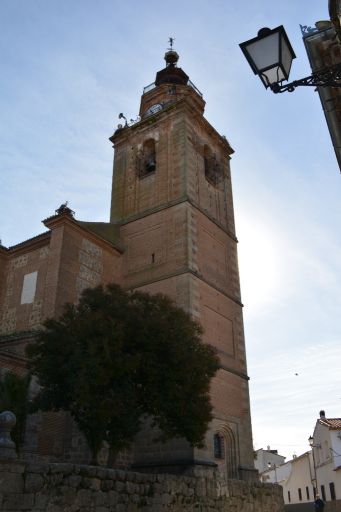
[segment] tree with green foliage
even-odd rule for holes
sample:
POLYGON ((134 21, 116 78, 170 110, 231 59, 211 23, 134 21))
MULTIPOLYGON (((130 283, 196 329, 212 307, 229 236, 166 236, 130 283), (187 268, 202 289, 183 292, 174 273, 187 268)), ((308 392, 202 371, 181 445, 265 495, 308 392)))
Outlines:
POLYGON ((11 436, 15 444, 17 454, 19 454, 24 441, 26 422, 30 404, 29 399, 29 389, 31 378, 29 374, 22 376, 15 374, 12 372, 6 372, 0 380, 0 413, 7 410, 14 413, 16 417, 16 424, 11 433, 11 436))
POLYGON ((146 415, 153 418, 153 424, 162 431, 162 440, 181 436, 194 446, 202 446, 205 433, 212 416, 209 392, 210 381, 219 367, 218 358, 214 349, 201 341, 202 328, 185 311, 175 305, 168 297, 161 295, 150 295, 139 291, 127 292, 117 285, 111 284, 105 288, 101 286, 84 291, 77 305, 66 304, 61 318, 47 320, 36 342, 27 350, 31 361, 31 370, 38 378, 41 390, 36 400, 36 406, 44 410, 68 410, 85 436, 95 461, 103 441, 107 441, 113 453, 129 447, 141 426, 141 422, 146 415))

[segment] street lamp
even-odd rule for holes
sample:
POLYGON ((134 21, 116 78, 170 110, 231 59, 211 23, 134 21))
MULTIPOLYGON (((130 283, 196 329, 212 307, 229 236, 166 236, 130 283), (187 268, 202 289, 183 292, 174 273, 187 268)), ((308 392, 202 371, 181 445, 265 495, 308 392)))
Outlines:
POLYGON ((297 86, 320 86, 341 87, 341 65, 332 66, 320 71, 312 73, 312 75, 287 84, 282 85, 282 81, 287 81, 289 77, 292 61, 296 56, 283 26, 280 26, 274 29, 263 28, 258 32, 258 36, 239 45, 251 67, 254 73, 258 75, 266 88, 270 88, 275 93, 287 92, 293 92, 297 86))
POLYGON ((274 469, 275 475, 275 483, 277 483, 277 468, 275 463, 273 464, 270 462, 267 463, 269 469, 274 469))
POLYGON ((317 491, 318 493, 318 485, 316 467, 314 451, 314 448, 321 448, 321 445, 319 444, 314 445, 314 439, 311 435, 308 439, 309 444, 312 449, 313 463, 314 469, 314 473, 315 479, 314 477, 315 482, 315 486, 313 485, 314 492, 314 496, 315 498, 317 491))

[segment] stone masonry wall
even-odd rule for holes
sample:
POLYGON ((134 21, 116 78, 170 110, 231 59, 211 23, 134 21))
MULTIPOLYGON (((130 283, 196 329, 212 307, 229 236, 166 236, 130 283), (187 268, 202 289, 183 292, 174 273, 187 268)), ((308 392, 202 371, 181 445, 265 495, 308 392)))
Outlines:
POLYGON ((108 469, 91 466, 82 466, 62 463, 50 464, 26 463, 18 461, 0 462, 0 511, 7 512, 146 512, 283 512, 284 510, 281 486, 276 485, 244 482, 235 480, 226 481, 215 476, 205 477, 179 477, 171 475, 156 475, 128 472, 122 470, 108 469))

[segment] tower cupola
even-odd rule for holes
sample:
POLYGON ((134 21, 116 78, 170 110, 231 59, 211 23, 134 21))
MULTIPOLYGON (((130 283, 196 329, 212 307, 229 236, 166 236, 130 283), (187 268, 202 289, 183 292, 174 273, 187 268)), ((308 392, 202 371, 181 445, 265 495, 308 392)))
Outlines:
POLYGON ((156 73, 156 77, 154 83, 150 84, 144 88, 141 100, 140 113, 139 115, 143 118, 160 111, 170 105, 182 98, 186 97, 193 103, 193 107, 203 113, 205 104, 201 93, 190 80, 188 75, 177 65, 179 59, 179 55, 173 48, 173 43, 174 39, 170 37, 170 46, 165 53, 164 58, 166 66, 156 73))

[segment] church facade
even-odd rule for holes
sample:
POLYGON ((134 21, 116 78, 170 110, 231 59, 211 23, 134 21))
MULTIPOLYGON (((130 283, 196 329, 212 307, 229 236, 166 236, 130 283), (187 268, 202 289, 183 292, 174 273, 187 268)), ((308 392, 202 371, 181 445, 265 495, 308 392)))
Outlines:
MULTIPOLYGON (((202 95, 182 69, 177 66, 178 54, 171 48, 165 55, 166 67, 157 73, 154 83, 145 88, 141 100, 139 120, 132 124, 122 123, 110 139, 115 149, 110 223, 83 222, 76 219, 71 209, 64 205, 43 222, 47 229, 44 233, 10 248, 0 246, 0 359, 2 368, 22 373, 26 372, 25 345, 34 339, 35 331, 46 318, 59 316, 65 302, 77 302, 81 291, 88 287, 115 282, 126 288, 166 294, 202 324, 204 331, 203 339, 217 348, 222 366, 210 385, 214 417, 206 436, 205 449, 190 447, 184 440, 175 440, 164 445, 154 444, 153 432, 147 424, 137 437, 129 462, 130 467, 146 472, 162 468, 166 471, 181 471, 193 466, 206 467, 217 466, 231 478, 248 479, 253 473, 253 454, 248 383, 239 278, 230 169, 230 158, 233 151, 226 138, 217 133, 204 117, 205 104, 202 95)), ((39 441, 32 450, 48 452, 48 448, 39 448, 39 441)), ((61 456, 67 449, 59 446, 61 456)), ((66 439, 67 426, 63 424, 66 439)))

